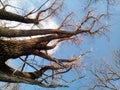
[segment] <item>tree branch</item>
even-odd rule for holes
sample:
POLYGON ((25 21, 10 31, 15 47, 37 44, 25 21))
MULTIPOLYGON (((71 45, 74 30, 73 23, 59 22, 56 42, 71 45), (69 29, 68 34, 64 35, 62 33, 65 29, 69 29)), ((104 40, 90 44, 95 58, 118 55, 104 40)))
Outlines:
POLYGON ((38 24, 39 22, 35 19, 28 18, 14 13, 9 12, 3 9, 0 9, 0 19, 5 20, 16 21, 24 23, 31 23, 38 24))

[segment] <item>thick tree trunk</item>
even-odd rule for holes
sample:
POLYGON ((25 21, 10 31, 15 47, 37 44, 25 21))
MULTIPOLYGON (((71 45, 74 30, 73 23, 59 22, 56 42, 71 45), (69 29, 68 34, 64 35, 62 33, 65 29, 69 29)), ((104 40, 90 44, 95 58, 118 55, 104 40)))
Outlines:
MULTIPOLYGON (((61 34, 61 36, 55 34, 51 35, 40 37, 28 39, 22 40, 13 39, 7 40, 1 38, 0 41, 0 52, 1 50, 0 55, 0 72, 1 72, 9 76, 13 76, 12 77, 14 76, 26 78, 31 79, 35 79, 40 77, 45 71, 51 69, 49 70, 55 69, 57 69, 51 66, 47 66, 43 68, 40 69, 40 70, 33 72, 23 72, 17 71, 14 69, 6 65, 5 63, 8 59, 13 58, 17 58, 21 56, 28 55, 34 54, 32 55, 38 55, 44 58, 50 59, 51 61, 52 59, 50 57, 48 58, 48 56, 41 53, 40 54, 40 50, 48 50, 54 48, 54 45, 50 47, 51 46, 47 46, 48 43, 52 40, 61 38, 65 37, 69 37, 69 35, 64 35, 62 36, 61 34)), ((57 42, 55 45, 56 47, 57 42)))

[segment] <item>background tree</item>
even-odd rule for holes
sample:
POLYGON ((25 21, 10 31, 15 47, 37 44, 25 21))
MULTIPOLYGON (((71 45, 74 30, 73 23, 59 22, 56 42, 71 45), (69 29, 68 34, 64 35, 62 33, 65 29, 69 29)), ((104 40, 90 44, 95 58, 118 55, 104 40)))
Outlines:
MULTIPOLYGON (((60 14, 60 9, 62 8, 63 2, 57 0, 53 1, 48 0, 44 2, 39 6, 31 10, 25 10, 24 8, 20 7, 13 6, 8 2, 10 1, 4 1, 0 0, 1 6, 0 13, 0 17, 1 21, 3 20, 12 22, 13 21, 18 22, 20 23, 16 26, 8 26, 10 27, 1 24, 0 29, 0 77, 0 81, 15 83, 24 83, 37 85, 43 87, 49 88, 62 87, 66 87, 72 82, 76 80, 76 78, 70 82, 66 82, 62 76, 60 76, 74 68, 80 68, 81 66, 81 56, 85 54, 84 53, 79 55, 80 56, 70 58, 68 59, 60 59, 56 58, 48 53, 48 50, 51 50, 55 48, 60 42, 67 41, 71 41, 75 43, 76 39, 77 40, 77 44, 80 39, 79 35, 95 35, 96 33, 101 34, 103 33, 106 28, 107 27, 100 24, 101 17, 105 16, 104 15, 104 14, 96 16, 92 15, 92 11, 88 11, 88 12, 84 17, 82 21, 77 24, 73 23, 72 20, 72 13, 70 13, 64 18, 63 19, 58 27, 52 29, 48 27, 44 29, 40 26, 41 22, 55 16, 56 14, 60 14), (21 69, 19 68, 15 69, 6 63, 9 60, 13 61, 11 60, 15 59, 16 61, 16 57, 19 63, 20 59, 23 63, 23 65, 21 65, 21 69), (16 28, 23 23, 28 24, 33 24, 31 25, 33 26, 26 30, 24 29, 16 29, 16 28), (30 72, 24 71, 24 67, 27 65, 33 69, 30 72), (18 11, 18 13, 7 10, 8 7, 13 8, 18 11), (44 58, 42 59, 45 60, 46 64, 43 64, 39 62, 40 58, 44 58), (34 55, 32 60, 29 59, 30 55, 34 55), (40 57, 37 61, 34 57, 36 56, 40 57), (61 81, 64 83, 59 83, 57 82, 61 81), (36 26, 38 27, 34 29, 33 27, 37 27, 36 26), (71 28, 66 28, 66 27, 70 27, 71 28), (27 37, 28 38, 23 38, 23 37, 27 37), (52 45, 49 44, 52 42, 52 45), (51 41, 56 40, 53 42, 51 41)), ((85 76, 79 76, 77 79, 83 78, 85 76)))
POLYGON ((112 6, 116 4, 114 3, 119 3, 119 1, 115 0, 89 0, 88 3, 87 7, 85 8, 88 8, 91 4, 95 3, 99 3, 101 1, 105 3, 106 7, 107 8, 105 8, 107 13, 105 13, 109 16, 108 17, 111 15, 110 6, 112 6))
MULTIPOLYGON (((95 61, 92 62, 92 68, 89 69, 91 73, 92 73, 90 82, 89 83, 85 85, 85 86, 89 87, 86 89, 91 90, 119 90, 120 79, 119 66, 120 66, 119 64, 120 58, 119 58, 120 56, 119 43, 117 43, 118 47, 118 49, 114 51, 111 57, 111 55, 106 56, 105 54, 105 56, 101 56, 98 60, 98 58, 95 58, 95 61), (105 58, 100 58, 103 57, 105 58)), ((116 10, 114 8, 116 4, 116 7, 119 3, 119 1, 115 0, 105 0, 102 2, 106 2, 106 11, 109 17, 108 20, 109 22, 112 17, 113 16, 117 17, 117 14, 112 12, 112 10, 116 10)), ((89 0, 88 7, 94 3, 97 3, 103 0, 89 0)), ((107 48, 106 50, 111 51, 111 50, 113 51, 113 48, 111 49, 110 47, 109 50, 107 48)), ((111 27, 115 26, 114 25, 112 22, 111 27)), ((116 29, 111 29, 111 31, 114 30, 116 29)), ((117 42, 117 39, 116 40, 117 42)))
POLYGON ((91 71, 94 76, 94 79, 92 84, 89 89, 92 90, 100 90, 98 89, 102 90, 100 89, 104 90, 108 89, 109 90, 119 90, 120 86, 119 88, 120 76, 120 70, 119 72, 120 66, 120 51, 119 49, 113 52, 115 53, 112 55, 113 58, 111 62, 110 59, 108 63, 107 60, 102 60, 101 64, 99 65, 101 66, 97 66, 92 70, 91 71))

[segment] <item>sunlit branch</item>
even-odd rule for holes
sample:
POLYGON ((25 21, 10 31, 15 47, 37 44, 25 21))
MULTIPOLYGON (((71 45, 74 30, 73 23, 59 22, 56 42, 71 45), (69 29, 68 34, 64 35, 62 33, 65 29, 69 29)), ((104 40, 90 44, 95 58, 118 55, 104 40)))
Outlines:
POLYGON ((46 46, 47 51, 48 50, 53 49, 61 42, 65 40, 63 39, 59 39, 61 40, 57 40, 54 44, 50 46, 46 46))
POLYGON ((34 52, 35 55, 42 57, 45 59, 48 59, 46 60, 52 61, 56 63, 60 63, 64 62, 65 63, 69 63, 74 61, 78 59, 79 58, 72 59, 68 60, 70 59, 59 59, 55 58, 43 53, 38 51, 39 52, 34 52))

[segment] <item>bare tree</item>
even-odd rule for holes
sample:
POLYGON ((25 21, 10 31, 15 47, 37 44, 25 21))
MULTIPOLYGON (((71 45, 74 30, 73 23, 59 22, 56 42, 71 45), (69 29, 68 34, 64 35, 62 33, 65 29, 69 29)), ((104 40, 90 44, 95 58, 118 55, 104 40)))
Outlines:
MULTIPOLYGON (((98 89, 103 90, 107 90, 105 89, 114 90, 119 90, 120 86, 119 87, 120 81, 120 51, 119 49, 115 51, 113 55, 113 61, 112 59, 111 63, 107 63, 104 61, 103 62, 100 66, 100 67, 98 66, 92 70, 91 71, 94 76, 94 81, 90 87, 92 87, 88 89, 93 90, 100 90, 98 89)), ((110 60, 108 61, 110 62, 110 60)))
MULTIPOLYGON (((76 80, 77 79, 71 80, 73 81, 62 83, 64 84, 56 83, 60 80, 66 81, 61 77, 60 76, 74 68, 79 66, 80 57, 85 54, 81 54, 77 57, 75 57, 68 59, 60 59, 56 58, 53 56, 49 55, 48 50, 51 50, 55 48, 60 42, 67 41, 74 41, 80 38, 79 35, 91 35, 100 34, 104 33, 106 26, 101 25, 100 21, 102 16, 104 16, 104 14, 96 16, 93 15, 91 11, 89 11, 83 19, 78 25, 73 24, 75 23, 69 24, 68 22, 71 17, 72 17, 72 13, 70 13, 66 16, 58 27, 54 29, 46 28, 48 29, 37 28, 39 29, 33 29, 31 28, 27 30, 21 29, 17 29, 10 27, 0 26, 0 81, 8 82, 13 83, 25 83, 39 86, 48 88, 53 87, 51 88, 60 87, 66 87, 72 82, 76 80), (16 61, 16 58, 24 63, 21 70, 17 69, 15 69, 7 64, 6 62, 10 59, 15 59, 16 61), (32 63, 31 65, 31 61, 28 59, 30 54, 31 55, 37 56, 43 58, 43 60, 48 61, 51 63, 45 65, 39 64, 35 64, 35 60, 34 58, 32 63), (27 65, 34 69, 35 70, 30 72, 24 71, 24 70, 25 65, 27 65), (68 30, 64 27, 68 26, 73 27, 72 30, 68 30), (31 37, 28 39, 16 39, 19 37, 31 37), (57 40, 51 45, 49 45, 49 43, 54 40, 57 40), (25 58, 20 57, 25 55, 25 58), (33 38, 32 37, 32 36, 38 36, 33 38), (86 26, 87 23, 90 26, 86 26), (55 81, 55 82, 52 81, 56 80, 55 81), (47 72, 50 71, 52 72, 47 72)), ((43 21, 52 17, 56 14, 60 14, 59 9, 62 7, 63 3, 58 0, 56 0, 52 2, 48 0, 42 4, 38 7, 28 12, 23 15, 9 11, 5 8, 9 7, 14 8, 18 10, 23 10, 23 9, 10 5, 9 2, 5 3, 5 1, 0 0, 1 6, 2 6, 0 10, 0 18, 2 22, 2 20, 9 21, 14 21, 27 24, 32 24, 38 26, 43 21), (37 15, 33 18, 29 17, 32 15, 37 15), (51 3, 46 7, 44 6, 48 3, 51 3)), ((85 76, 81 76, 77 78, 79 79, 84 77, 85 76)))

